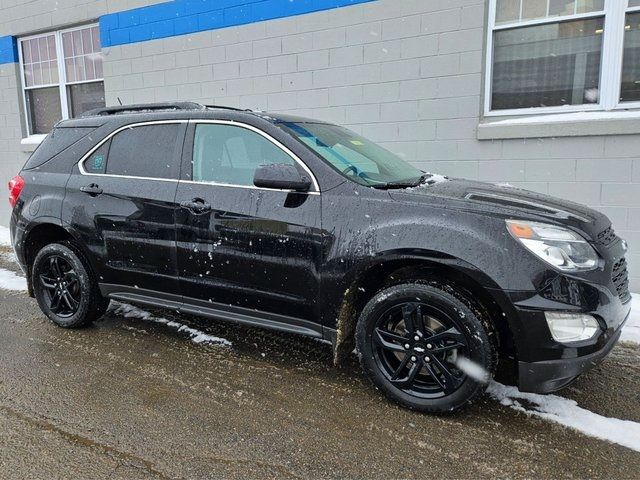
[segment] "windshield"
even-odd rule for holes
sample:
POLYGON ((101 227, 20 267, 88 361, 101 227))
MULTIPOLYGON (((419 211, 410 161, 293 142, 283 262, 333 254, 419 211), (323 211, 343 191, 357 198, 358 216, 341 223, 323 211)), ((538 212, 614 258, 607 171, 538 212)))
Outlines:
POLYGON ((418 169, 412 166, 398 156, 367 139, 345 128, 334 125, 320 123, 285 122, 278 124, 283 128, 317 153, 331 166, 347 178, 362 185, 379 188, 404 187, 417 185, 424 179, 424 173, 418 169))

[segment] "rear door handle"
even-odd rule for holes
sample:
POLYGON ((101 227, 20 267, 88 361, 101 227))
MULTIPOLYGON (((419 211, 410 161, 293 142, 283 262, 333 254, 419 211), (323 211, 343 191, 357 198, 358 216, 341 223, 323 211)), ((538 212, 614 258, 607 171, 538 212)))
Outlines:
POLYGON ((180 203, 181 207, 188 210, 194 214, 199 215, 207 213, 211 211, 211 205, 204 200, 200 198, 195 198, 189 201, 184 201, 180 203))
POLYGON ((103 193, 103 189, 102 189, 96 184, 89 184, 91 185, 84 186, 80 188, 80 192, 86 193, 92 196, 97 196, 103 193))

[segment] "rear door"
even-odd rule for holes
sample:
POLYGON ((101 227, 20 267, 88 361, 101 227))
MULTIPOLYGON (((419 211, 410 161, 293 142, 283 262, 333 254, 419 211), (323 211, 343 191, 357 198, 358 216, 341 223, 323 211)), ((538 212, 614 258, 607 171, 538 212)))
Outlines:
POLYGON ((181 153, 187 121, 161 121, 130 125, 118 130, 92 151, 76 166, 68 184, 63 219, 92 252, 100 278, 103 293, 126 292, 136 295, 157 295, 162 292, 164 298, 180 301, 180 292, 177 275, 175 232, 175 198, 179 174, 181 153))
POLYGON ((247 125, 218 121, 193 121, 188 130, 184 148, 183 172, 177 195, 177 203, 181 205, 176 215, 178 263, 184 303, 250 315, 266 316, 291 325, 294 330, 299 327, 315 329, 316 307, 319 286, 318 273, 322 245, 320 199, 317 185, 308 193, 256 188, 253 184, 253 175, 258 166, 273 163, 295 164, 306 175, 312 174, 281 145, 258 129, 247 125))

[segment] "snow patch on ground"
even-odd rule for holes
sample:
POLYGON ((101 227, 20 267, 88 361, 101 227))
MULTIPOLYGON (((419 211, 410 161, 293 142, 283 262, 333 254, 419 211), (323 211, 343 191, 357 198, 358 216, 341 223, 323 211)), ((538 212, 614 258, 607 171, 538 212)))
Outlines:
POLYGON ((630 316, 624 326, 621 334, 620 341, 628 342, 632 342, 640 344, 640 294, 632 294, 632 304, 630 316))
POLYGON ((175 321, 170 320, 152 315, 151 313, 131 305, 119 302, 112 301, 109 311, 114 314, 122 316, 126 318, 137 318, 142 320, 161 324, 175 329, 179 332, 188 334, 193 342, 199 344, 215 344, 225 346, 232 346, 231 342, 223 338, 213 336, 201 331, 175 321))
POLYGON ((10 235, 10 231, 7 227, 1 226, 0 227, 0 246, 11 246, 10 235))
POLYGON ((0 289, 8 290, 13 291, 27 291, 27 283, 25 278, 16 274, 15 272, 1 268, 0 269, 0 289))
POLYGON ((640 423, 602 416, 578 406, 575 401, 554 395, 543 395, 521 392, 515 387, 503 385, 496 382, 491 382, 487 390, 490 395, 504 405, 531 416, 535 416, 558 423, 587 435, 603 440, 618 444, 633 450, 640 452, 640 423))

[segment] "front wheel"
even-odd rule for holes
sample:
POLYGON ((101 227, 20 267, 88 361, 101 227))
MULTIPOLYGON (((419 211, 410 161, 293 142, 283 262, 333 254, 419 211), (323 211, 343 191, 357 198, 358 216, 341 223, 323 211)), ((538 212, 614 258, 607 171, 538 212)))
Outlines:
POLYGON ((485 328, 474 312, 460 298, 434 286, 416 283, 409 283, 391 287, 380 292, 369 301, 361 313, 356 330, 356 341, 361 364, 371 381, 391 399, 408 408, 430 413, 443 413, 456 411, 473 401, 483 393, 485 384, 493 375, 495 367, 493 348, 485 328))
POLYGON ((102 316, 108 307, 108 299, 103 298, 100 294, 98 285, 90 266, 81 253, 73 244, 65 242, 47 245, 38 252, 34 261, 32 271, 32 279, 35 297, 41 309, 53 323, 64 328, 76 328, 88 325, 102 316))

